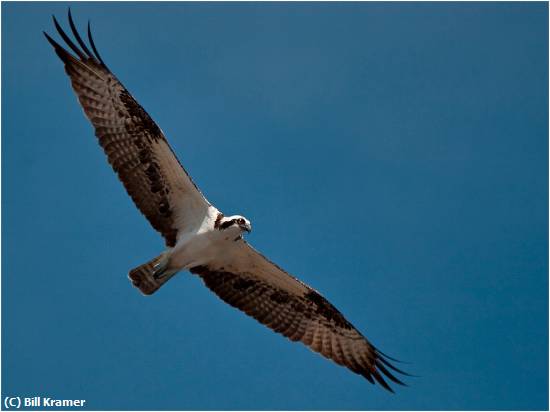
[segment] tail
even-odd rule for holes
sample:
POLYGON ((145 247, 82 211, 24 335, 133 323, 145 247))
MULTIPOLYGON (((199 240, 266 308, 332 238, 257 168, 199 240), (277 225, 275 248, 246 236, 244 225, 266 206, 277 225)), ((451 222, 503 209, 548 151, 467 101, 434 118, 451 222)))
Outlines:
POLYGON ((148 262, 137 267, 131 270, 128 276, 132 283, 136 287, 145 295, 151 295, 156 291, 173 276, 178 272, 175 272, 166 271, 166 273, 162 273, 162 267, 159 271, 159 266, 165 258, 164 254, 161 254, 148 262), (154 277, 155 271, 160 272, 161 276, 158 278, 154 277))

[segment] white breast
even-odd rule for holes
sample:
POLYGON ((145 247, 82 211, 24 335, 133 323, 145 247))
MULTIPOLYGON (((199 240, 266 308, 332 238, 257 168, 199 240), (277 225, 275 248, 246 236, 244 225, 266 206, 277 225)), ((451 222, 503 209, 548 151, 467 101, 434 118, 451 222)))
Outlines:
POLYGON ((218 215, 218 210, 213 207, 211 213, 191 231, 181 233, 176 244, 170 253, 170 266, 180 270, 187 269, 204 264, 216 258, 218 258, 231 249, 231 244, 241 234, 239 228, 233 227, 221 231, 215 227, 215 222, 218 215))

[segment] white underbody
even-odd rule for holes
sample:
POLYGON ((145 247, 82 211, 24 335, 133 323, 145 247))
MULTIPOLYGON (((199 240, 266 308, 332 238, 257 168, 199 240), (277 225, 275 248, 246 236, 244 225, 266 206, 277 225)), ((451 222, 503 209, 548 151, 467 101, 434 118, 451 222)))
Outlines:
POLYGON ((225 255, 231 254, 236 242, 242 242, 241 234, 242 232, 238 227, 233 226, 221 231, 214 226, 219 213, 217 209, 211 206, 207 214, 202 221, 198 221, 193 225, 186 225, 189 229, 182 233, 178 234, 177 244, 166 252, 166 256, 169 260, 167 265, 174 270, 182 270, 206 264, 214 260, 223 259, 225 255))
POLYGON ((224 217, 216 223, 220 216, 219 210, 209 204, 205 207, 189 207, 189 201, 186 208, 176 209, 175 220, 175 226, 182 229, 178 233, 176 245, 168 250, 163 254, 165 259, 162 265, 168 275, 179 271, 191 269, 198 266, 204 266, 213 271, 226 271, 254 277, 289 292, 301 295, 309 291, 306 285, 289 275, 252 248, 242 237, 244 228, 234 224, 222 229, 224 223, 240 218, 246 222, 247 230, 250 231, 250 222, 241 216, 230 216, 224 217))

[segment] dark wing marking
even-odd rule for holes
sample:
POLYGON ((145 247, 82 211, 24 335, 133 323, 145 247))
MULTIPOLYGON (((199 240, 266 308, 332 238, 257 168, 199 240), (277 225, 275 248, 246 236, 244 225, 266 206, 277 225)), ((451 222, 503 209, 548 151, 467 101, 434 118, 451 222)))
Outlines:
POLYGON ((391 364, 386 356, 379 351, 329 302, 316 291, 285 272, 244 242, 238 242, 241 246, 236 246, 233 254, 234 258, 224 262, 218 261, 192 268, 191 272, 200 276, 207 287, 227 303, 239 309, 263 324, 293 341, 299 341, 320 354, 364 377, 372 383, 377 382, 389 391, 394 392, 384 378, 388 379, 397 384, 404 385, 393 373, 408 375, 391 364))
POLYGON ((100 56, 93 41, 88 23, 88 37, 92 52, 88 47, 78 33, 69 10, 69 22, 71 30, 80 48, 67 35, 54 17, 54 24, 60 35, 68 46, 78 57, 77 59, 44 32, 47 39, 63 62, 79 101, 86 115, 95 129, 95 133, 113 168, 136 205, 149 221, 153 227, 163 235, 168 246, 175 246, 178 231, 192 222, 200 221, 208 212, 210 205, 195 185, 176 157, 161 130, 151 118, 106 66, 100 56))

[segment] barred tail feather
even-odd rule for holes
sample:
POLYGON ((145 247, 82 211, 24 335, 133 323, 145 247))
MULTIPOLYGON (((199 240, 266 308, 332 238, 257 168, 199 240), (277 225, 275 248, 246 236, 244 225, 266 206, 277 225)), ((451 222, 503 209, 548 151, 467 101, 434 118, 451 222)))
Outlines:
POLYGON ((161 263, 165 256, 161 254, 148 262, 137 267, 131 270, 128 276, 132 283, 136 287, 145 295, 150 295, 157 291, 160 287, 170 279, 176 272, 169 273, 164 273, 161 278, 157 279, 153 275, 155 271, 155 266, 161 263))

